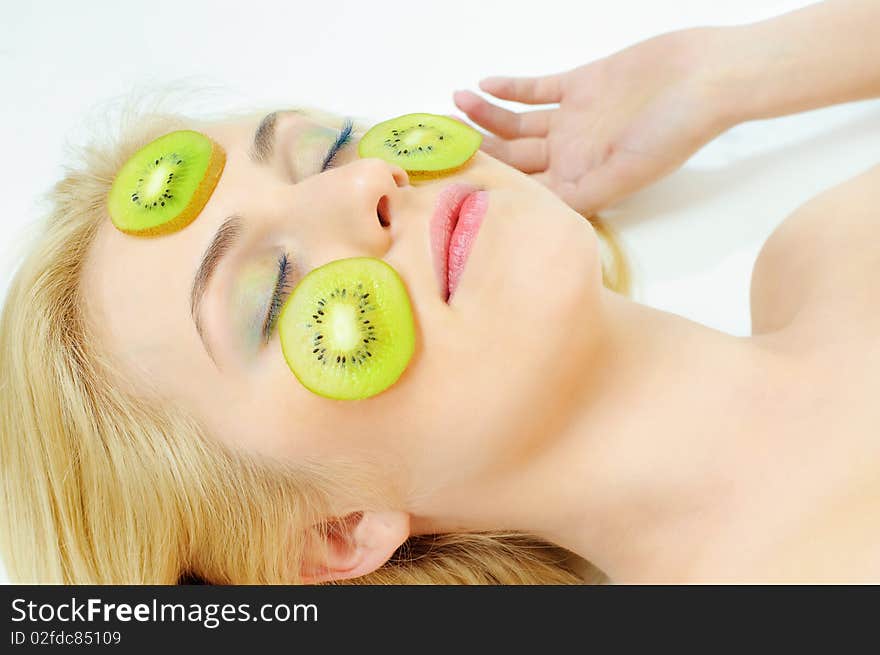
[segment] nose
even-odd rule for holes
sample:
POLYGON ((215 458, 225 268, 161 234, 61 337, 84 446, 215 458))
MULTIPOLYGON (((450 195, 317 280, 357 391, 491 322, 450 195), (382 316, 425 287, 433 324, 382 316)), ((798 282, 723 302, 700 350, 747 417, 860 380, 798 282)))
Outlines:
POLYGON ((350 246, 372 256, 381 256, 391 246, 397 209, 400 205, 402 189, 409 185, 408 175, 402 168, 376 158, 366 158, 332 169, 321 176, 326 186, 326 220, 338 222, 339 233, 350 246))

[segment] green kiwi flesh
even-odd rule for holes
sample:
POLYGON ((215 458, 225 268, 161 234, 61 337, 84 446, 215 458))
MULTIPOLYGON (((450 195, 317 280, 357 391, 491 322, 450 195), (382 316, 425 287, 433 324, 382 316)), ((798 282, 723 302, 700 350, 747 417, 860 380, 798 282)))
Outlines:
POLYGON ((309 390, 324 397, 347 400, 366 398, 380 393, 395 383, 407 367, 415 348, 415 328, 409 297, 403 282, 395 270, 382 260, 368 257, 357 257, 333 261, 309 272, 292 292, 279 314, 278 327, 283 354, 288 365, 299 381, 309 390))
POLYGON ((129 158, 117 174, 108 195, 107 206, 111 220, 116 227, 126 233, 139 236, 153 236, 170 233, 183 228, 196 218, 211 196, 225 165, 225 152, 221 146, 205 135, 191 130, 180 130, 165 135, 149 143, 129 158))
POLYGON ((425 113, 414 113, 401 116, 379 123, 366 132, 359 142, 358 151, 360 158, 375 157, 400 166, 414 179, 428 179, 450 174, 466 165, 478 150, 483 136, 472 128, 458 121, 444 116, 425 113))

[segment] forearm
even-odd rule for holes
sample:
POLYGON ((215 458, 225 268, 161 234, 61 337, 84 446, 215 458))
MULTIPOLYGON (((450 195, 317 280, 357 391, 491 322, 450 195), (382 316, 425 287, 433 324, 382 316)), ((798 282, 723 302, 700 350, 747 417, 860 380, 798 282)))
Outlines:
POLYGON ((718 30, 715 54, 716 86, 718 93, 718 110, 729 124, 790 114, 835 104, 880 96, 880 0, 829 0, 759 23, 718 30))

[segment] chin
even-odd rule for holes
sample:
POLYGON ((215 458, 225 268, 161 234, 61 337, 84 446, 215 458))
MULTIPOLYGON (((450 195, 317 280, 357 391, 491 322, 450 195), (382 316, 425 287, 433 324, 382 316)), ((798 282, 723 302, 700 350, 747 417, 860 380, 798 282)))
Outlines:
POLYGON ((562 226, 546 239, 535 241, 529 252, 533 264, 520 281, 526 291, 521 295, 533 299, 532 303, 539 311, 533 312, 524 306, 520 309, 536 315, 547 330, 552 326, 558 326, 565 330, 582 328, 593 319, 598 308, 602 283, 601 257, 597 234, 588 221, 566 207, 562 226))

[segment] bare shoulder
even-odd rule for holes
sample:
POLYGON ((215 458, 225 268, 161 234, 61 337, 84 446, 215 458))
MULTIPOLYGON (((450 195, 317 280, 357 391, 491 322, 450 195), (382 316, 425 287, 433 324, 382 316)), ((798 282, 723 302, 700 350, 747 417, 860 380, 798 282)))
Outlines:
POLYGON ((804 519, 783 532, 762 562, 749 562, 749 570, 757 579, 779 581, 878 582, 880 576, 880 442, 877 438, 880 410, 875 394, 880 382, 880 165, 816 196, 788 217, 773 233, 760 252, 753 271, 751 294, 753 333, 796 355, 805 400, 799 418, 791 424, 792 450, 804 462, 799 486, 791 478, 790 489, 799 489, 785 510, 778 511, 779 523, 803 507, 804 519), (801 501, 812 493, 809 506, 801 501))
POLYGON ((841 334, 865 328, 865 334, 880 334, 880 191, 880 166, 876 166, 862 174, 824 192, 812 199, 787 218, 774 232, 762 248, 753 270, 751 296, 753 334, 760 334, 780 330, 798 321, 823 329, 832 323, 840 327, 841 334))

